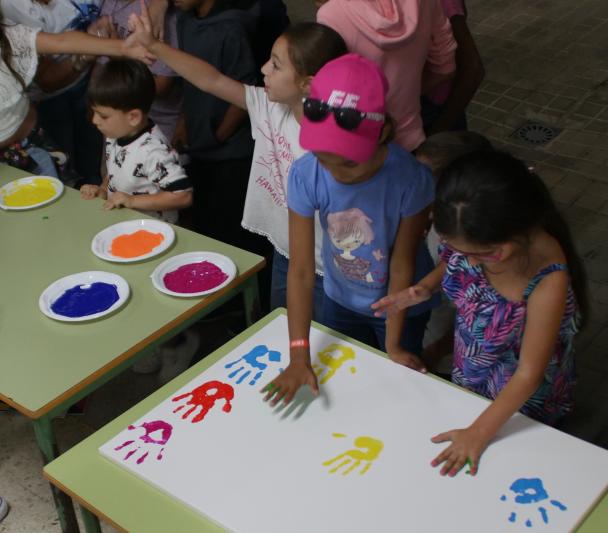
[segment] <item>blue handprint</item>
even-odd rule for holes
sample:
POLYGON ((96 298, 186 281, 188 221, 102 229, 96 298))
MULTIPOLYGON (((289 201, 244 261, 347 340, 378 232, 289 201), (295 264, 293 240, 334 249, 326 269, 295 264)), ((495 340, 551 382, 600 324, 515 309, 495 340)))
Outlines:
MULTIPOLYGON (((510 485, 510 490, 515 494, 514 501, 519 504, 527 505, 537 503, 548 500, 550 504, 562 511, 567 510, 567 507, 557 500, 549 499, 548 494, 543 485, 541 479, 537 478, 519 478, 510 485)), ((547 509, 540 504, 537 509, 544 523, 548 525, 549 519, 547 509)), ((517 521, 517 512, 511 512, 508 520, 513 523, 517 521)), ((525 522, 526 527, 532 527, 533 523, 529 517, 525 522)), ((503 494, 500 498, 502 502, 507 500, 507 496, 503 494)))
POLYGON ((238 359, 225 365, 225 368, 231 368, 242 360, 245 363, 229 374, 228 378, 236 378, 238 374, 245 370, 245 372, 241 374, 236 382, 238 384, 242 383, 251 373, 255 369, 259 370, 248 383, 253 387, 260 378, 268 365, 258 360, 267 355, 268 360, 272 362, 279 362, 281 358, 280 352, 268 349, 266 345, 257 345, 245 355, 238 359), (251 368, 246 369, 247 366, 251 368))

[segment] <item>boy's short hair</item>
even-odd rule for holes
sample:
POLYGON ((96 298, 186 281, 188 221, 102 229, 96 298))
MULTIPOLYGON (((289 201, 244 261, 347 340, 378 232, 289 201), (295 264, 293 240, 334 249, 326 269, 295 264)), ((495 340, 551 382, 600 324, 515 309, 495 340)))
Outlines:
POLYGON ((110 107, 125 112, 136 109, 140 110, 144 113, 148 113, 155 97, 155 84, 154 79, 148 68, 143 62, 131 59, 124 59, 111 59, 103 65, 91 80, 88 89, 88 96, 90 104, 110 107))
POLYGON ((493 150, 492 145, 488 139, 482 135, 478 133, 470 131, 448 131, 435 134, 429 137, 414 151, 417 158, 424 158, 430 167, 435 177, 439 178, 447 166, 453 161, 467 154, 478 151, 489 151, 493 150))

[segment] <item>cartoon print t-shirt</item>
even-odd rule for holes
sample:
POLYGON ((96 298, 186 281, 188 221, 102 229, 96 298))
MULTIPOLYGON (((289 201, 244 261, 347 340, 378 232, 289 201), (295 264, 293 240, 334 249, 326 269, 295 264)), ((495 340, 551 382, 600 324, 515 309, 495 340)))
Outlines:
MULTIPOLYGON (((168 142, 158 127, 151 122, 149 127, 145 129, 133 138, 115 139, 107 138, 105 150, 106 166, 109 178, 108 187, 108 192, 118 191, 133 195, 154 194, 164 191, 173 192, 191 190, 192 186, 184 170, 179 163, 177 153, 170 147, 168 142)), ((142 212, 171 223, 176 223, 178 218, 178 210, 167 210, 161 212, 147 211, 142 212)))
MULTIPOLYGON (((377 174, 365 182, 349 185, 340 183, 321 165, 313 154, 307 154, 292 165, 289 176, 288 207, 303 217, 312 217, 318 210, 323 231, 324 289, 327 295, 342 306, 362 314, 373 316, 370 304, 386 295, 391 251, 401 219, 417 214, 434 200, 434 180, 429 170, 421 164, 409 153, 395 144, 391 144, 384 164, 377 174)), ((425 275, 433 264, 429 264, 425 272, 417 272, 417 279, 425 275)), ((428 254, 426 247, 422 245, 419 252, 428 254)))

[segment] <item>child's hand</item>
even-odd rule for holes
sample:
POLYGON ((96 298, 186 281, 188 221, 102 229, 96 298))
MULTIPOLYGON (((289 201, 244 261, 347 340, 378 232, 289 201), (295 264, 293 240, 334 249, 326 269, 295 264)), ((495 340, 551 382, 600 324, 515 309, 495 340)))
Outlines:
POLYGON ((397 313, 405 308, 414 306, 429 299, 431 296, 429 289, 422 285, 415 285, 394 294, 388 295, 375 302, 371 306, 375 311, 374 315, 380 317, 385 313, 390 314, 397 313))
POLYGON ((132 33, 127 40, 133 44, 137 43, 147 48, 154 44, 156 41, 153 30, 149 12, 144 0, 140 0, 140 4, 141 14, 139 15, 132 13, 129 18, 128 23, 129 29, 132 33))
POLYGON ((431 466, 436 467, 444 463, 439 474, 443 475, 449 474, 453 478, 468 462, 470 466, 469 474, 473 475, 477 474, 479 461, 482 454, 489 442, 484 438, 473 428, 470 428, 453 430, 432 437, 432 442, 439 443, 448 441, 452 442, 450 446, 444 450, 431 462, 431 466))
POLYGON ((103 209, 110 210, 116 208, 124 207, 128 208, 132 207, 133 196, 122 192, 113 192, 109 194, 107 199, 103 206, 103 209))
POLYGON ((393 361, 397 363, 418 371, 422 373, 427 373, 427 370, 421 358, 410 352, 401 348, 391 350, 390 348, 388 351, 389 358, 393 361))
POLYGON ((319 392, 319 389, 316 377, 310 364, 304 363, 297 363, 291 362, 284 372, 263 388, 260 392, 265 393, 264 401, 270 401, 271 406, 275 406, 281 399, 286 405, 290 402, 302 385, 308 385, 316 396, 319 392))
POLYGON ((96 185, 88 184, 84 184, 80 189, 81 198, 89 200, 89 199, 93 199, 100 196, 100 187, 96 185))

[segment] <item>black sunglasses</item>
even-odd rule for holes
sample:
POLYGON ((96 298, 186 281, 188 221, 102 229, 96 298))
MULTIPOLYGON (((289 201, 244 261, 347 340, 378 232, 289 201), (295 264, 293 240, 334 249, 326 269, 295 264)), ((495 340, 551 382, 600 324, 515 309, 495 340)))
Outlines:
POLYGON ((377 121, 384 121, 385 117, 382 113, 362 112, 352 108, 347 108, 333 107, 326 103, 318 99, 310 98, 303 98, 303 113, 306 118, 312 122, 319 122, 325 120, 330 113, 333 113, 337 125, 343 129, 350 131, 355 130, 361 123, 365 119, 377 121))

